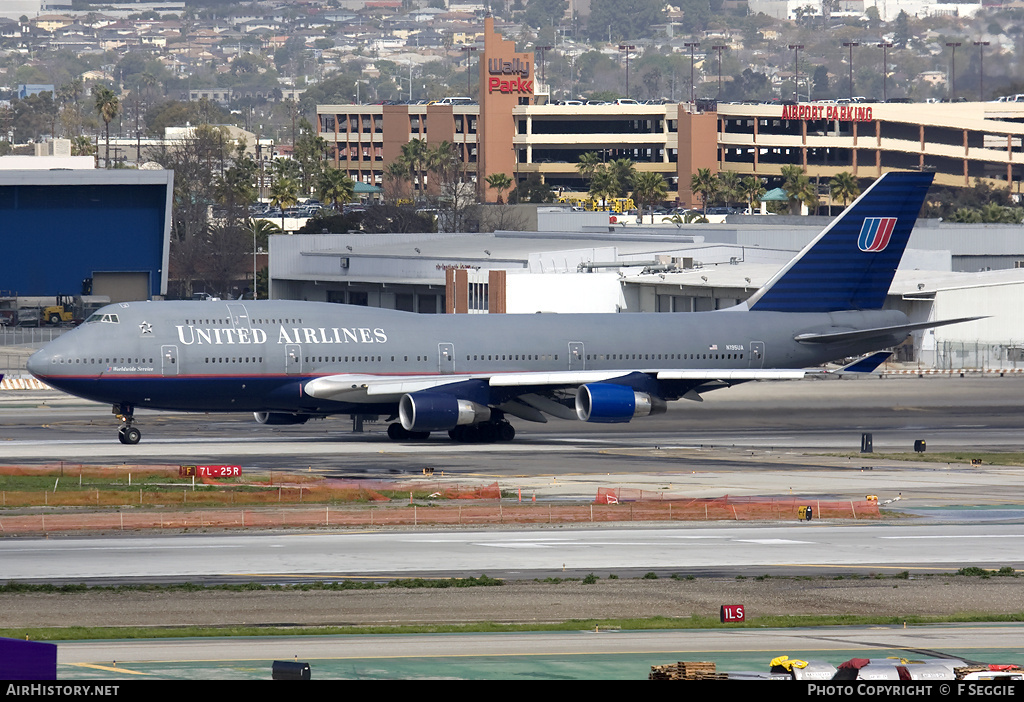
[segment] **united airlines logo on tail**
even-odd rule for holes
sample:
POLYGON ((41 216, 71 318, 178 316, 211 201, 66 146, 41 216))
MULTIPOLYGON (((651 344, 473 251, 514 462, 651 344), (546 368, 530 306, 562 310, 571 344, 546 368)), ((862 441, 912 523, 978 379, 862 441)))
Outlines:
POLYGON ((897 220, 895 217, 874 217, 865 219, 858 240, 858 248, 865 252, 879 252, 885 249, 889 242, 897 220))

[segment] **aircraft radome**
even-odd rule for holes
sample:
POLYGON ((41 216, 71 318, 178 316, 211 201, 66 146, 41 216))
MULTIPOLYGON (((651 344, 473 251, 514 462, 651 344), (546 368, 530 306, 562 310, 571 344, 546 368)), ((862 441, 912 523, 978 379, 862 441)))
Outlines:
POLYGON ((930 173, 886 173, 746 302, 725 310, 676 314, 424 315, 385 309, 301 301, 174 301, 115 303, 101 309, 82 324, 31 356, 27 369, 46 384, 80 397, 111 404, 122 423, 119 439, 133 445, 142 437, 133 415, 135 408, 206 412, 252 411, 263 424, 301 424, 311 418, 337 414, 389 416, 392 440, 424 439, 434 431, 447 431, 455 441, 508 441, 516 435, 508 417, 543 423, 550 417, 612 423, 664 412, 668 401, 700 398, 701 393, 751 380, 797 378, 826 362, 874 352, 900 344, 911 331, 965 320, 912 324, 901 311, 881 309, 932 178, 930 173))

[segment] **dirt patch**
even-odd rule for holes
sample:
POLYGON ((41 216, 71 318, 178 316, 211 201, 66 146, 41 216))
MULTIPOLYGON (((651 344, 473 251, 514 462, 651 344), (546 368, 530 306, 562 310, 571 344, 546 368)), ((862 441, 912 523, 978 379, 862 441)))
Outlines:
POLYGON ((892 617, 973 613, 1019 613, 1024 599, 1024 579, 1013 577, 974 577, 934 576, 904 580, 899 578, 843 580, 784 578, 747 579, 701 578, 690 580, 600 580, 594 583, 566 582, 508 581, 504 586, 438 589, 388 589, 369 591, 195 591, 119 592, 103 590, 66 594, 0 593, 0 626, 5 628, 87 626, 280 625, 356 625, 477 622, 547 622, 580 619, 709 616, 716 617, 722 604, 744 604, 748 616, 777 615, 866 615, 892 617))

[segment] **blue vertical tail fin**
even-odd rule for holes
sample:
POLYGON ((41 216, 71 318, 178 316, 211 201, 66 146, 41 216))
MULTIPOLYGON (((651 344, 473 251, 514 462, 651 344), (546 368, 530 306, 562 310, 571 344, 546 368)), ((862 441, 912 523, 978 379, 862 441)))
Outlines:
POLYGON ((747 301, 748 309, 762 311, 807 312, 830 312, 842 310, 881 309, 934 175, 922 172, 891 172, 882 176, 778 273, 747 301))

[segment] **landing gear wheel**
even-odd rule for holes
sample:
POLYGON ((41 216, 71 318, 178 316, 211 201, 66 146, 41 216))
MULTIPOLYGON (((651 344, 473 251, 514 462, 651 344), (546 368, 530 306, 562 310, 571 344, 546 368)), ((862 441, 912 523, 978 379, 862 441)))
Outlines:
POLYGON ((141 432, 133 426, 134 419, 133 414, 134 407, 128 403, 114 404, 111 412, 123 423, 118 432, 118 438, 121 444, 132 445, 138 444, 141 439, 141 432))
POLYGON ((502 442, 509 442, 513 440, 515 436, 515 429, 511 424, 506 421, 498 424, 498 440, 502 442))
POLYGON ((129 427, 122 427, 119 431, 118 436, 120 443, 127 445, 134 445, 139 443, 141 439, 141 432, 135 427, 127 426, 129 427))
POLYGON ((387 433, 389 438, 393 441, 401 441, 409 438, 408 433, 400 423, 393 423, 389 425, 387 433))

